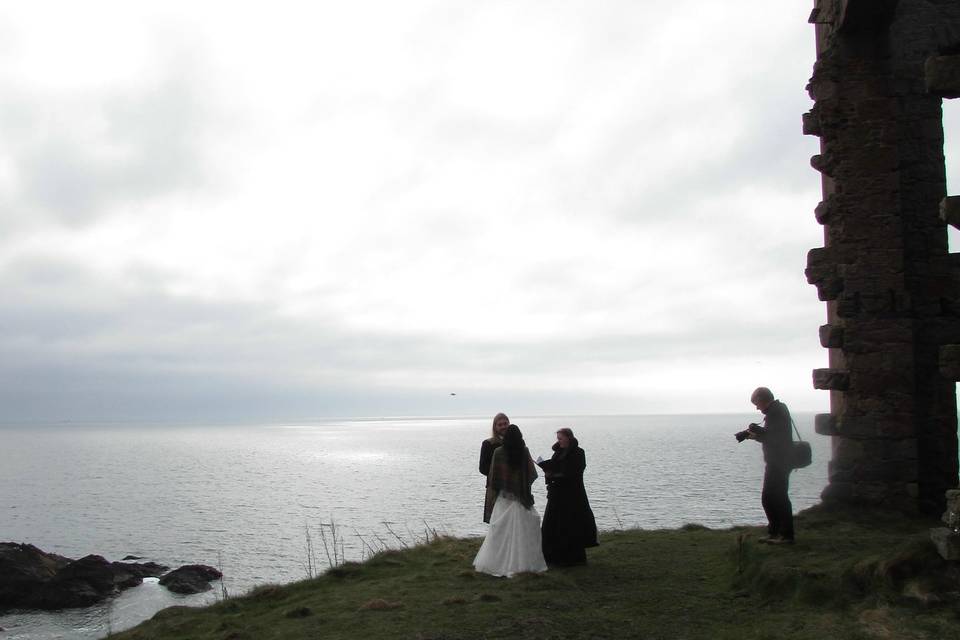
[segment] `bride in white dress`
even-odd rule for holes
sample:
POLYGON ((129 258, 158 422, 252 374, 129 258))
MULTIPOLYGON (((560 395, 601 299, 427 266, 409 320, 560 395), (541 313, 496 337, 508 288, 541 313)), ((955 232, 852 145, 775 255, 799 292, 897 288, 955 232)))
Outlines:
POLYGON ((497 493, 490 520, 490 528, 473 563, 477 571, 494 575, 510 577, 518 573, 547 571, 547 567, 542 551, 540 517, 533 505, 534 501, 530 488, 537 475, 536 468, 522 437, 520 430, 516 425, 510 425, 503 436, 503 444, 494 451, 489 473, 489 486, 497 493))

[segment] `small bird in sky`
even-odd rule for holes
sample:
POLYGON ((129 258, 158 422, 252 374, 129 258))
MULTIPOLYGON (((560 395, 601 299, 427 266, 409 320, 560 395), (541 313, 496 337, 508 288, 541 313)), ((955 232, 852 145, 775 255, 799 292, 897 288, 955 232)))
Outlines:
POLYGON ((456 396, 457 394, 453 392, 452 392, 448 395, 452 396, 456 396))

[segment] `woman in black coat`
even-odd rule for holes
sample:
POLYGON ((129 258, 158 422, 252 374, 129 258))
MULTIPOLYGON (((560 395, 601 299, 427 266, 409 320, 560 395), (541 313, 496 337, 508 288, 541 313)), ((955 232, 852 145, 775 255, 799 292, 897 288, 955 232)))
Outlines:
POLYGON ((557 431, 557 442, 553 447, 554 454, 551 459, 538 463, 544 471, 547 490, 547 501, 542 526, 542 540, 544 557, 549 564, 562 565, 586 564, 585 548, 598 546, 596 522, 586 495, 583 479, 583 475, 586 464, 585 455, 571 429, 564 428, 557 431))
POLYGON ((493 420, 491 437, 482 442, 479 463, 479 472, 487 478, 483 518, 484 523, 489 523, 496 495, 495 491, 491 488, 488 476, 494 451, 502 445, 503 436, 510 424, 509 418, 503 413, 498 413, 493 420))

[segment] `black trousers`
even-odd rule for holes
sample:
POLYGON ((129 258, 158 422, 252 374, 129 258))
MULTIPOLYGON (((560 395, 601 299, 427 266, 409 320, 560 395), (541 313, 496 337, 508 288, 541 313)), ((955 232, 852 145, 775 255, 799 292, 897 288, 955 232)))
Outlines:
POLYGON ((792 505, 788 496, 790 468, 767 464, 765 468, 761 500, 768 522, 768 535, 773 536, 781 536, 788 539, 794 539, 794 534, 792 505))

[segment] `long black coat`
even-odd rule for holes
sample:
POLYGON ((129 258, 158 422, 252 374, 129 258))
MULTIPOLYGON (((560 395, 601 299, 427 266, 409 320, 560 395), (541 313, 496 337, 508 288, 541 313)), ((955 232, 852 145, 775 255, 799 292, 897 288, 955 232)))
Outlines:
POLYGON ((547 503, 542 524, 543 553, 547 562, 553 564, 573 564, 586 562, 585 548, 598 546, 597 529, 594 516, 589 504, 582 477, 586 465, 584 452, 574 440, 566 451, 555 445, 552 458, 539 464, 545 473, 547 489, 547 503))
POLYGON ((489 523, 496 495, 496 492, 491 488, 488 475, 490 470, 493 455, 496 449, 500 447, 503 443, 498 439, 490 438, 483 441, 481 448, 479 462, 479 469, 480 473, 487 477, 483 516, 483 522, 489 523))

